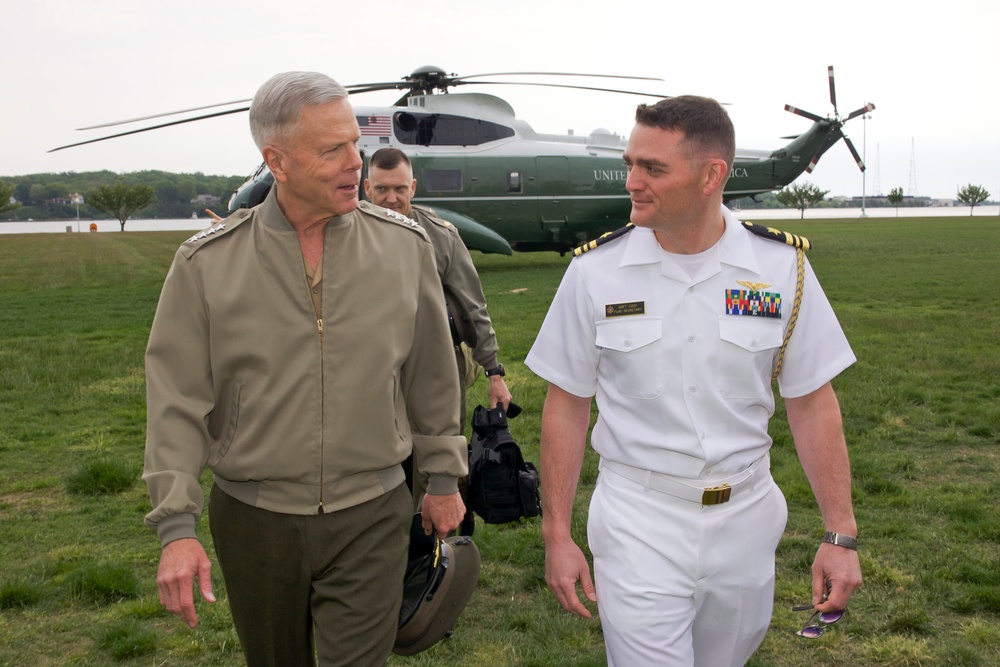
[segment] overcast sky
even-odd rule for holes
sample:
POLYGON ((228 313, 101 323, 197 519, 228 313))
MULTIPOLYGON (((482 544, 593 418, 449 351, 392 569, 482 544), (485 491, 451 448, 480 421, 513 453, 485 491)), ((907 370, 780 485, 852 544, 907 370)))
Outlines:
MULTIPOLYGON (((1000 133, 995 122, 1000 108, 1000 4, 978 0, 952 0, 924 5, 894 0, 848 3, 618 0, 611 2, 389 0, 349 3, 338 0, 140 2, 136 0, 5 0, 2 5, 3 90, 0 105, 0 177, 43 172, 110 170, 121 173, 149 169, 231 175, 247 175, 260 163, 243 113, 48 154, 50 148, 101 135, 101 131, 76 132, 77 127, 249 97, 274 72, 318 69, 345 84, 396 80, 427 64, 458 74, 517 71, 577 72, 659 77, 662 83, 572 79, 556 82, 615 86, 674 95, 689 93, 711 96, 728 103, 740 148, 773 150, 808 128, 811 122, 782 110, 785 103, 825 116, 831 113, 826 66, 835 65, 838 109, 843 116, 871 101, 877 107, 868 121, 857 117, 844 128, 869 165, 865 186, 868 195, 900 186, 911 195, 911 159, 915 166, 916 194, 944 199, 971 181, 1000 196, 1000 133)), ((621 95, 514 86, 465 87, 461 91, 499 94, 538 132, 586 134, 599 126, 627 136, 636 104, 647 99, 621 95)), ((863 179, 845 145, 833 146, 812 174, 799 177, 837 195, 862 195, 863 179)), ((399 94, 383 92, 353 97, 354 104, 390 104, 399 94)))

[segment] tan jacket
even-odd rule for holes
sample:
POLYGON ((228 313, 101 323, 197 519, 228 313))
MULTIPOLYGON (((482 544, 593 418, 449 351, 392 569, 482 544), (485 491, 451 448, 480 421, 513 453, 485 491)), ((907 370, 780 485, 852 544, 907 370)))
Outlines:
POLYGON ((491 369, 497 366, 498 345, 495 332, 492 326, 480 280, 470 255, 454 225, 437 217, 432 209, 411 204, 410 214, 427 232, 434 247, 437 266, 442 285, 450 290, 466 309, 476 334, 476 343, 472 350, 474 360, 485 369, 491 369))
POLYGON ((415 449, 423 472, 430 475, 429 492, 440 494, 455 492, 458 478, 467 473, 467 450, 458 419, 459 388, 456 374, 438 372, 454 359, 433 253, 424 231, 401 216, 393 217, 363 201, 355 212, 332 219, 326 228, 323 258, 322 321, 316 320, 297 235, 282 214, 272 193, 258 208, 237 212, 215 227, 195 235, 180 247, 165 281, 146 352, 148 415, 144 477, 154 506, 145 523, 158 531, 162 543, 193 535, 204 501, 198 478, 207 464, 221 489, 245 503, 276 512, 302 514, 334 511, 375 498, 405 481, 400 463, 415 449))

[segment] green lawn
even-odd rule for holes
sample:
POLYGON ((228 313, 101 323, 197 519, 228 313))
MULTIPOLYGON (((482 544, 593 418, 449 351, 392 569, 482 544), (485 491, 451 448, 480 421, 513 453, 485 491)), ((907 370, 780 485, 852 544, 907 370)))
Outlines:
MULTIPOLYGON (((809 599, 809 565, 824 529, 794 452, 780 402, 772 427, 774 474, 789 500, 789 523, 778 553, 778 581, 772 629, 751 664, 757 667, 835 665, 1000 665, 1000 524, 995 499, 1000 488, 1000 310, 994 305, 1000 286, 1000 219, 960 216, 954 218, 788 221, 773 224, 813 240, 810 257, 860 361, 836 380, 853 464, 864 582, 843 621, 813 642, 792 635, 802 617, 789 609, 809 599)), ((141 524, 149 505, 140 475, 144 438, 143 352, 160 287, 174 251, 188 232, 0 235, 0 665, 242 665, 217 567, 214 579, 221 602, 198 607, 202 622, 194 632, 160 609, 154 581, 158 552, 156 537, 141 524)), ((536 520, 519 525, 477 526, 475 538, 484 559, 479 589, 449 640, 416 657, 391 659, 391 665, 604 665, 599 621, 586 622, 561 611, 544 584, 541 527, 536 520)), ((511 426, 528 459, 536 461, 544 385, 522 364, 569 259, 550 253, 486 256, 475 253, 514 398, 526 410, 511 426)), ((574 530, 585 545, 585 512, 597 470, 592 451, 585 463, 574 530)), ((479 381, 468 402, 485 401, 485 383, 479 381)))

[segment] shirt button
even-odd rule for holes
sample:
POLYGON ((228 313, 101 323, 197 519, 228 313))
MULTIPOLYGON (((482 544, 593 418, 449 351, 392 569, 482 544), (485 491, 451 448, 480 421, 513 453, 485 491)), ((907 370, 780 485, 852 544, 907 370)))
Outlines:
POLYGON ((694 342, 695 340, 695 336, 691 335, 692 336, 688 336, 688 342, 694 342))
POLYGON ((754 348, 758 347, 758 341, 755 339, 753 339, 752 341, 751 339, 750 345, 753 349, 754 348))
POLYGON ((690 385, 689 387, 689 391, 692 393, 696 393, 697 391, 697 387, 694 385, 690 385))
POLYGON ((628 348, 631 347, 632 344, 630 339, 625 339, 623 343, 624 347, 628 348))

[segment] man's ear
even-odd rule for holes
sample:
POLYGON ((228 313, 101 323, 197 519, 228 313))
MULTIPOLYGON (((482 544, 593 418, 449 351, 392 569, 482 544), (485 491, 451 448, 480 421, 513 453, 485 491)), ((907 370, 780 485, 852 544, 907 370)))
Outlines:
POLYGON ((707 196, 711 195, 724 186, 728 179, 729 171, 727 163, 721 159, 711 159, 706 165, 704 171, 703 194, 707 196))
POLYGON ((265 163, 277 182, 284 182, 288 179, 285 170, 285 160, 283 155, 276 147, 267 144, 262 150, 262 156, 265 163))
POLYGON ((415 195, 417 183, 415 179, 411 179, 411 197, 415 195))
POLYGON ((365 195, 371 200, 371 189, 370 180, 366 178, 363 182, 363 187, 365 195))

